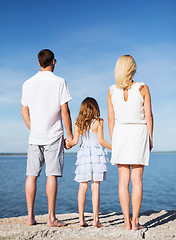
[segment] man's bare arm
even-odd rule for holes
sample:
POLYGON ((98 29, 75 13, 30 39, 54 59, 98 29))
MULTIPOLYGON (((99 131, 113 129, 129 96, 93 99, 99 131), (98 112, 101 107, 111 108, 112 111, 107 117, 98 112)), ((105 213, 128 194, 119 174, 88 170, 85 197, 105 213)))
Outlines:
POLYGON ((30 119, 29 108, 26 106, 22 105, 21 114, 27 127, 30 129, 31 127, 30 119))
POLYGON ((71 141, 73 137, 72 130, 72 124, 71 120, 70 111, 68 105, 68 103, 66 103, 62 105, 61 108, 61 112, 62 118, 67 134, 67 138, 68 142, 70 139, 71 141))

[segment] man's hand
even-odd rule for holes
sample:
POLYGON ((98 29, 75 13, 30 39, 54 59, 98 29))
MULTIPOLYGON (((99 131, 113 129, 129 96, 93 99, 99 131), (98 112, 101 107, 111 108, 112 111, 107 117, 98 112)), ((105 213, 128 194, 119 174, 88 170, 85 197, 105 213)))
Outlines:
POLYGON ((29 129, 30 131, 31 126, 30 119, 29 108, 26 106, 22 105, 21 114, 23 118, 26 125, 29 129))

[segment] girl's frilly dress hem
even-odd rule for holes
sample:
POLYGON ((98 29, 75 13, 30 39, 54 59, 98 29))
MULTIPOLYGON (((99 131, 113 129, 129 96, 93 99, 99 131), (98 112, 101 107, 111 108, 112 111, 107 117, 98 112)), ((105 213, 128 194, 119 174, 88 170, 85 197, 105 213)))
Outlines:
POLYGON ((76 175, 74 180, 78 182, 97 181, 102 181, 106 179, 107 165, 108 161, 109 163, 108 155, 106 150, 103 146, 99 144, 98 139, 98 135, 92 131, 92 128, 94 121, 91 125, 90 130, 86 133, 87 134, 82 136, 82 142, 80 146, 80 149, 77 154, 77 160, 75 164, 77 166, 75 171, 76 175))

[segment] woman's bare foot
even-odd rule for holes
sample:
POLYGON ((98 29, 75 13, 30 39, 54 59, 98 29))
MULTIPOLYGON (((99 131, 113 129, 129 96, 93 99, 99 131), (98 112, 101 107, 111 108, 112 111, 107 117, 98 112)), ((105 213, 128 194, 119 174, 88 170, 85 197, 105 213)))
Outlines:
POLYGON ((47 222, 47 226, 50 227, 61 227, 66 226, 66 224, 62 222, 57 219, 53 220, 55 221, 48 220, 47 222))
POLYGON ((80 225, 82 227, 87 227, 88 225, 85 221, 84 217, 83 219, 79 219, 80 225))
POLYGON ((97 222, 93 222, 93 226, 99 228, 103 227, 102 226, 100 222, 99 221, 97 222))
POLYGON ((34 218, 29 219, 28 217, 27 224, 28 226, 32 226, 37 224, 36 220, 34 219, 36 218, 34 218))
POLYGON ((88 227, 88 225, 85 221, 84 223, 81 224, 80 222, 80 225, 82 227, 88 227))
POLYGON ((132 224, 132 230, 136 230, 134 231, 142 229, 145 227, 143 226, 139 223, 137 224, 132 224))

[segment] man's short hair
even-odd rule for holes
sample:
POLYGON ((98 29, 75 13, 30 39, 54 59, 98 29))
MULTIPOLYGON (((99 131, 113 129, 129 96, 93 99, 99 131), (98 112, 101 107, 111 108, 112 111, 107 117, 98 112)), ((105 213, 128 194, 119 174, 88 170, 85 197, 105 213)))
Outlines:
POLYGON ((38 60, 40 64, 41 67, 45 68, 51 65, 51 63, 54 58, 54 54, 51 50, 47 49, 45 49, 41 50, 38 54, 38 60))

